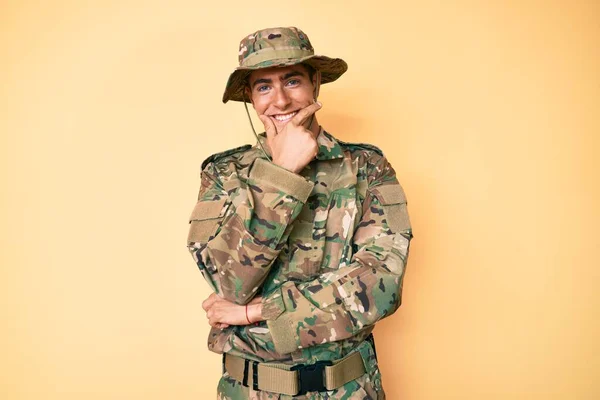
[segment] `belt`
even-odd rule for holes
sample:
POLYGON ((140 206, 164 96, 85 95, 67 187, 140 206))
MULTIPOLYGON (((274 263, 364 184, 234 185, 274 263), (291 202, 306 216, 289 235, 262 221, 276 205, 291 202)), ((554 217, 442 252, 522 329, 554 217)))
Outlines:
POLYGON ((228 354, 223 355, 224 370, 228 372, 230 376, 240 382, 245 386, 258 390, 278 393, 292 396, 305 394, 309 392, 319 392, 333 390, 363 375, 366 371, 361 354, 357 350, 343 358, 335 361, 327 360, 309 364, 290 365, 278 363, 263 363, 228 354))

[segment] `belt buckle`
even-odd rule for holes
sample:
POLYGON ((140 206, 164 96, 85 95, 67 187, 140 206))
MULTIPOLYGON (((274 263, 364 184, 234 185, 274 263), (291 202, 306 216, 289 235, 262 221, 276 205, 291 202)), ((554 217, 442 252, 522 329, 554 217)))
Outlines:
POLYGON ((333 362, 329 360, 322 360, 312 364, 304 365, 306 364, 301 364, 294 366, 289 370, 294 371, 298 371, 299 391, 296 395, 303 395, 309 392, 321 392, 326 391, 324 371, 325 367, 333 365, 333 362))

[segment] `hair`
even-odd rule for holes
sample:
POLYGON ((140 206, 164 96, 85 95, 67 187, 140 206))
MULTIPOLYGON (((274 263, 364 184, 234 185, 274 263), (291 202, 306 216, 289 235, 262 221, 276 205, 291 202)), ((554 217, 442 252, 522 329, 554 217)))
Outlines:
POLYGON ((312 82, 315 72, 316 74, 316 69, 312 66, 306 63, 301 63, 306 69, 309 76, 309 78, 312 82))

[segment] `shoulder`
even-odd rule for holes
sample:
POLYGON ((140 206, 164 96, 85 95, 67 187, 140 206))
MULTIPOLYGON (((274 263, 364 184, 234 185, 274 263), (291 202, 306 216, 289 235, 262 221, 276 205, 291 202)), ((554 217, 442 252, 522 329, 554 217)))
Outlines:
POLYGON ((380 148, 374 145, 366 143, 357 143, 345 142, 338 139, 338 141, 344 152, 349 152, 352 161, 356 163, 360 169, 365 169, 369 170, 375 168, 384 163, 387 163, 387 159, 380 148))
POLYGON ((216 163, 226 162, 232 159, 238 160, 244 153, 253 148, 248 143, 247 145, 241 146, 213 154, 208 157, 202 162, 201 169, 204 170, 207 165, 211 163, 216 163))
POLYGON ((383 156, 383 153, 381 149, 374 145, 365 143, 357 143, 345 142, 341 140, 336 139, 341 146, 345 149, 349 150, 350 152, 367 153, 366 155, 375 154, 379 156, 383 156))
POLYGON ((352 162, 356 164, 357 168, 357 174, 359 178, 365 180, 369 186, 379 185, 384 182, 396 180, 395 171, 381 149, 375 145, 364 143, 351 143, 338 140, 343 149, 350 152, 352 162))

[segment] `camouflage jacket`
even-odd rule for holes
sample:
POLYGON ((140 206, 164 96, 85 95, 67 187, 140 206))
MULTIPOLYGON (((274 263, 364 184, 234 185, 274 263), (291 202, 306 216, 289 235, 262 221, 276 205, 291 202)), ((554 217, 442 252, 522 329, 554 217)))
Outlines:
MULTIPOLYGON (((371 145, 343 143, 322 130, 318 137, 319 152, 316 158, 298 175, 269 162, 258 146, 246 146, 211 156, 203 163, 198 201, 190 218, 188 248, 206 280, 214 291, 229 301, 244 305, 257 295, 262 296, 262 314, 266 321, 246 326, 233 326, 223 330, 211 329, 208 348, 217 353, 227 352, 258 361, 307 362, 341 358, 356 347, 370 332, 377 321, 391 314, 400 306, 403 280, 412 232, 406 208, 406 198, 393 169, 379 149, 371 145)), ((259 138, 268 152, 263 133, 259 138)))

